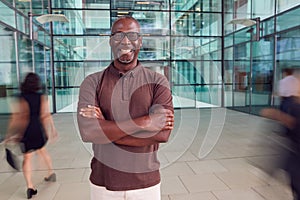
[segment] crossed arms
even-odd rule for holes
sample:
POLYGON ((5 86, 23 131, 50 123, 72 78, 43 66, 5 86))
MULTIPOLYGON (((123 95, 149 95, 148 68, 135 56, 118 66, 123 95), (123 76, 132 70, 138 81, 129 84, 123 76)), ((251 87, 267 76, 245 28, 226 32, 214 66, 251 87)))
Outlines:
POLYGON ((174 127, 174 115, 172 107, 161 107, 152 112, 136 118, 120 121, 106 120, 100 107, 95 105, 95 89, 98 82, 97 80, 88 80, 83 82, 80 93, 77 111, 77 118, 81 137, 84 142, 90 142, 96 144, 105 144, 112 143, 130 146, 145 146, 153 144, 162 143, 168 141, 171 131, 174 127))
POLYGON ((167 141, 171 132, 174 127, 174 115, 172 111, 167 109, 163 109, 159 110, 154 113, 130 120, 116 122, 114 121, 105 120, 101 111, 99 107, 93 106, 88 106, 80 109, 79 118, 83 118, 84 121, 89 120, 97 120, 98 124, 97 126, 99 130, 98 129, 97 135, 102 137, 95 139, 90 133, 85 139, 83 138, 86 142, 101 143, 109 143, 113 142, 117 144, 132 146, 144 146, 167 141))

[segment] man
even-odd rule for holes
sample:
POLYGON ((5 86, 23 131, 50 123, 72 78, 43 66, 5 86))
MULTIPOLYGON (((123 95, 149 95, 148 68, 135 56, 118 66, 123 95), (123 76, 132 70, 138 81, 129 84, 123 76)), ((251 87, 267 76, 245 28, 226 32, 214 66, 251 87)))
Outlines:
MULTIPOLYGON (((282 150, 276 154, 277 159, 279 159, 275 165, 277 167, 286 171, 289 177, 291 190, 295 200, 300 200, 300 174, 299 170, 300 166, 300 109, 300 93, 294 93, 294 97, 291 97, 288 107, 290 113, 287 113, 279 109, 272 108, 268 108, 262 109, 260 114, 265 117, 275 120, 279 122, 287 128, 287 139, 284 144, 282 141, 278 147, 277 141, 273 148, 274 150, 278 149, 282 150)), ((269 167, 272 163, 268 163, 269 167)))
POLYGON ((298 79, 293 75, 294 71, 292 68, 284 68, 282 71, 283 77, 279 82, 278 91, 278 95, 279 95, 281 99, 280 108, 283 112, 289 113, 289 106, 293 98, 294 97, 298 95, 300 88, 300 83, 298 79))
POLYGON ((83 141, 93 143, 94 156, 91 162, 91 173, 90 177, 91 187, 91 200, 106 199, 159 200, 160 198, 160 183, 159 162, 157 159, 157 152, 159 147, 159 143, 167 142, 174 125, 174 118, 171 92, 166 77, 162 75, 143 67, 138 60, 138 54, 142 45, 142 38, 140 34, 140 25, 135 19, 129 16, 124 16, 116 20, 112 26, 111 32, 110 43, 113 52, 114 60, 105 70, 90 75, 81 83, 78 106, 78 123, 81 136, 83 141))
MULTIPOLYGON (((282 70, 283 75, 283 79, 279 81, 279 85, 278 92, 281 99, 280 109, 270 108, 266 108, 261 111, 261 115, 268 118, 279 121, 284 128, 284 132, 288 139, 285 144, 280 144, 280 150, 283 147, 284 150, 278 154, 279 161, 279 167, 287 172, 288 176, 289 175, 291 190, 295 200, 300 200, 300 175, 299 171, 300 165, 300 105, 300 84, 299 69, 295 68, 286 68, 282 70)), ((278 165, 276 162, 276 166, 278 165)))

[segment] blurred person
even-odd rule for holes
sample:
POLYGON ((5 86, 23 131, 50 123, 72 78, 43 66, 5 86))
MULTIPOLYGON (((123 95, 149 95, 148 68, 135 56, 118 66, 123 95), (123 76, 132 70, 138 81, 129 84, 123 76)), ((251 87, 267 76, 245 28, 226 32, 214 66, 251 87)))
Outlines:
POLYGON ((284 110, 280 109, 270 108, 263 109, 260 114, 263 116, 275 120, 281 123, 286 128, 288 140, 287 144, 282 144, 287 147, 285 149, 288 153, 281 153, 281 168, 287 172, 290 178, 290 183, 292 192, 294 196, 294 200, 300 200, 300 170, 299 172, 300 166, 300 92, 292 94, 294 95, 290 97, 288 104, 284 105, 285 106, 284 110))
POLYGON ((280 97, 280 109, 284 112, 289 113, 289 105, 292 101, 293 97, 297 96, 300 90, 300 83, 298 79, 294 76, 294 69, 292 68, 283 68, 282 71, 283 78, 279 81, 278 86, 278 94, 280 97))
POLYGON ((92 143, 94 154, 91 163, 90 186, 92 200, 107 199, 111 200, 115 199, 122 200, 128 199, 137 200, 157 200, 161 199, 160 188, 160 175, 159 168, 160 164, 157 157, 157 152, 159 148, 159 144, 167 142, 174 125, 174 112, 169 82, 165 76, 142 66, 138 59, 138 55, 142 44, 142 37, 140 33, 140 26, 137 20, 130 16, 124 16, 117 19, 112 25, 109 43, 112 49, 114 59, 110 65, 102 71, 94 73, 85 78, 80 88, 77 116, 80 133, 83 141, 92 143))
POLYGON ((22 167, 27 187, 27 197, 29 200, 32 196, 37 194, 37 190, 34 186, 31 175, 32 175, 32 167, 31 162, 34 151, 45 161, 48 169, 47 176, 43 179, 46 181, 56 181, 56 175, 53 171, 52 160, 45 147, 48 139, 52 141, 57 139, 57 134, 51 114, 49 110, 47 97, 40 92, 42 88, 40 77, 37 74, 30 72, 26 76, 23 82, 20 86, 20 94, 17 99, 16 104, 13 105, 17 110, 13 113, 8 126, 8 133, 5 140, 8 141, 12 138, 20 144, 23 155, 23 163, 22 167))

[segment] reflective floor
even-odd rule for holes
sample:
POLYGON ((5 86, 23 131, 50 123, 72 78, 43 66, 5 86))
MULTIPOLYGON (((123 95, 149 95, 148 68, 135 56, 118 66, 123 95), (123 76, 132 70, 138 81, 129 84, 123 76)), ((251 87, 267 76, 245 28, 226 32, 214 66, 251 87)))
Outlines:
MULTIPOLYGON (((161 145, 159 156, 161 162, 162 186, 162 200, 273 200, 291 200, 292 196, 288 184, 288 177, 279 169, 272 178, 256 166, 267 163, 267 167, 272 165, 268 158, 276 156, 277 152, 270 143, 271 136, 278 127, 275 123, 260 117, 220 108, 212 109, 190 109, 176 110, 176 126, 168 143, 161 145)), ((53 183, 44 182, 43 179, 46 174, 45 167, 42 161, 36 156, 33 161, 34 168, 33 179, 39 194, 32 199, 45 200, 84 200, 89 199, 89 184, 88 177, 90 172, 89 165, 91 157, 89 144, 83 144, 78 134, 76 120, 73 113, 54 114, 55 124, 61 136, 56 143, 46 145, 53 159, 53 163, 57 176, 57 182, 53 183)), ((0 200, 11 200, 26 199, 26 185, 22 172, 14 172, 5 162, 3 145, 0 147, 0 200)))

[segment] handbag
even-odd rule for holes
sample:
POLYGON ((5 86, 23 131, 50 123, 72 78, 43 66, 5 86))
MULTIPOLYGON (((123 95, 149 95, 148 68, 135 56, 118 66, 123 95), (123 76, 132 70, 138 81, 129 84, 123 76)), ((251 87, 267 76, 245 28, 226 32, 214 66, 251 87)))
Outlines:
POLYGON ((28 123, 29 118, 28 115, 28 109, 25 108, 29 107, 23 102, 25 101, 20 101, 20 99, 16 99, 12 104, 12 113, 8 126, 5 139, 4 141, 5 155, 7 163, 14 169, 18 171, 20 171, 21 170, 22 158, 19 156, 23 155, 22 150, 24 150, 24 143, 20 142, 23 136, 23 133, 28 123))
POLYGON ((5 146, 5 154, 7 163, 14 169, 20 172, 21 166, 22 159, 20 157, 22 154, 21 148, 22 144, 20 143, 6 143, 5 146))

